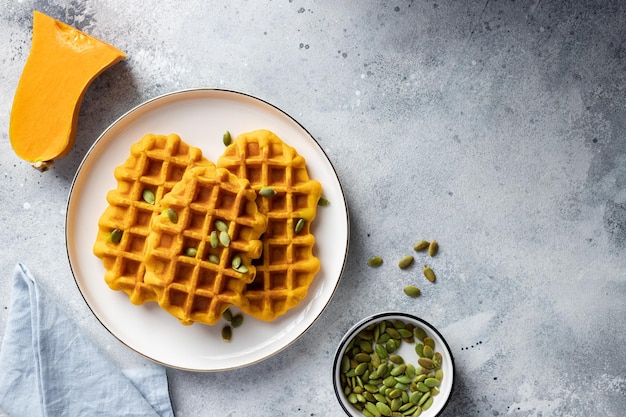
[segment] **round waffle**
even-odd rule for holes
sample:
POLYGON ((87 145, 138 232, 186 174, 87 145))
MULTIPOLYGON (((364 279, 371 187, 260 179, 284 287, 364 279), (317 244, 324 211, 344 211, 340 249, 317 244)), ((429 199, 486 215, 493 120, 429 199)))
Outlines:
POLYGON ((167 136, 148 134, 131 147, 131 152, 126 161, 115 169, 114 174, 117 181, 117 188, 106 193, 108 205, 98 222, 99 229, 93 249, 94 254, 101 259, 105 268, 105 281, 111 289, 125 291, 133 304, 141 304, 148 301, 156 301, 156 291, 144 283, 145 266, 143 262, 144 256, 145 242, 150 230, 151 219, 160 213, 159 205, 161 198, 171 190, 182 178, 188 168, 198 163, 212 164, 204 158, 200 149, 187 145, 178 135, 172 134, 167 136), (143 198, 144 190, 150 190, 155 200, 148 202, 143 198), (111 239, 114 229, 120 238, 111 239))
POLYGON ((261 238, 263 249, 261 257, 256 262, 256 278, 245 287, 241 309, 252 316, 267 321, 271 321, 297 305, 306 295, 314 277, 320 268, 320 261, 313 253, 315 239, 309 228, 315 217, 322 188, 320 183, 309 178, 305 159, 273 133, 267 130, 258 130, 240 135, 227 147, 217 163, 219 167, 225 168, 240 178, 246 178, 256 192, 269 187, 276 193, 270 197, 257 196, 257 203, 260 212, 267 216, 267 230, 261 238))
POLYGON ((261 243, 258 239, 266 229, 268 219, 258 211, 255 201, 256 195, 246 179, 240 179, 225 169, 216 168, 213 164, 193 167, 187 171, 181 180, 160 202, 162 213, 153 220, 150 234, 147 240, 145 261, 146 267, 145 282, 156 290, 159 305, 186 325, 196 322, 211 324, 217 323, 226 307, 242 304, 242 293, 246 284, 254 280, 257 271, 251 261, 261 254, 261 243))

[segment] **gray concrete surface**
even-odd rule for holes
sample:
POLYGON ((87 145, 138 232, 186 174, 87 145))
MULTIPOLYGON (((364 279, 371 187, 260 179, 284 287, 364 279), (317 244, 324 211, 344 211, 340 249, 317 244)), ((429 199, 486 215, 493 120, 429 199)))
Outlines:
POLYGON ((99 325, 82 298, 72 278, 65 250, 65 208, 72 177, 90 145, 111 122, 134 106, 156 95, 190 87, 219 87, 245 92, 269 101, 295 117, 317 139, 336 168, 351 211, 351 242, 345 273, 332 302, 312 328, 291 347, 264 362, 235 371, 209 374, 168 370, 172 399, 178 416, 270 416, 342 416, 332 390, 330 369, 333 353, 343 333, 363 316, 391 308, 413 312, 439 327, 451 346, 457 363, 457 388, 444 416, 623 416, 626 408, 626 31, 626 3, 618 1, 401 1, 311 0, 118 2, 114 0, 0 1, 0 172, 1 218, 0 340, 8 317, 9 279, 16 262, 24 262, 120 366, 143 366, 145 360, 127 349, 99 325), (96 79, 84 96, 75 148, 50 171, 40 174, 14 155, 7 136, 12 97, 29 50, 33 8, 112 43, 127 52, 128 58, 96 79), (423 294, 418 300, 405 297, 400 290, 420 269, 401 271, 394 265, 420 238, 437 238, 442 250, 431 262, 439 277, 437 284, 420 283, 423 294), (385 265, 373 271, 365 263, 374 254, 384 257, 385 265))

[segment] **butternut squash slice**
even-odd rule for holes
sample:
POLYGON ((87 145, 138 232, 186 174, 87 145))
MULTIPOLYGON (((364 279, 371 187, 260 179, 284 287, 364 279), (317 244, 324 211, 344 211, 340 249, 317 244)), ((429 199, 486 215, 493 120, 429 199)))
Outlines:
POLYGON ((115 47, 35 10, 33 23, 32 46, 16 90, 11 111, 9 133, 11 145, 19 157, 32 163, 35 168, 45 172, 55 159, 65 156, 71 149, 74 143, 80 106, 87 88, 96 77, 105 70, 126 57, 125 53, 115 47))

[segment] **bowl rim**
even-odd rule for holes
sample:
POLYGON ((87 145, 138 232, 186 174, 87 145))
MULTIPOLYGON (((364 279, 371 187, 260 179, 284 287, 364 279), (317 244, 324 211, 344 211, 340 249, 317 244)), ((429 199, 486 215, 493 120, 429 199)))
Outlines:
POLYGON ((452 375, 452 381, 444 403, 439 411, 433 417, 440 416, 448 405, 455 387, 455 363, 453 355, 449 345, 445 338, 432 324, 425 320, 412 314, 398 311, 386 311, 367 316, 359 321, 346 331, 339 344, 335 352, 332 369, 332 374, 333 388, 338 401, 343 410, 347 415, 352 417, 356 414, 347 409, 342 399, 344 396, 343 392, 339 389, 339 384, 337 378, 342 355, 345 350, 346 345, 350 342, 357 332, 370 323, 379 321, 393 317, 403 317, 421 323, 440 338, 445 347, 451 363, 452 375))

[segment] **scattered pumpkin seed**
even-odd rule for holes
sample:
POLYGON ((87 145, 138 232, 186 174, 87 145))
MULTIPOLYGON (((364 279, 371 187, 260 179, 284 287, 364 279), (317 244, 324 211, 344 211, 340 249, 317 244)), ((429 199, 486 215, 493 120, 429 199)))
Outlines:
POLYGON ((390 417, 392 414, 392 412, 389 406, 386 404, 382 402, 378 402, 377 401, 376 406, 378 410, 382 416, 388 416, 390 417))
POLYGON ((232 268, 236 270, 237 269, 241 266, 242 262, 241 256, 239 255, 235 255, 232 260, 231 263, 232 268))
POLYGON ((223 341, 228 342, 230 342, 232 338, 232 327, 229 325, 227 325, 222 328, 221 334, 223 341))
POLYGON ((229 146, 232 142, 232 138, 231 134, 227 129, 223 135, 223 142, 225 146, 229 146))
POLYGON ((209 258, 209 262, 215 264, 219 264, 220 260, 218 256, 214 254, 210 254, 208 260, 209 258))
POLYGON ((153 191, 149 189, 144 189, 142 193, 142 199, 149 204, 154 205, 156 197, 153 191))
POLYGON ((408 255, 404 257, 399 261, 398 266, 401 269, 405 269, 409 267, 414 261, 414 257, 412 255, 408 255))
POLYGON ((295 233, 300 233, 304 227, 305 223, 305 220, 301 218, 297 220, 297 221, 294 228, 295 233))
POLYGON ((432 406, 433 402, 433 398, 434 397, 430 396, 429 397, 423 404, 421 407, 422 411, 426 411, 427 410, 432 406))
POLYGON ((219 236, 219 240, 221 244, 225 247, 227 247, 230 245, 230 241, 231 241, 230 237, 226 231, 220 231, 219 236))
POLYGON ((240 273, 245 274, 249 272, 249 268, 242 264, 237 268, 235 270, 240 273))
POLYGON ((435 282, 436 278, 434 271, 428 265, 424 265, 423 269, 423 273, 427 280, 428 280, 431 282, 435 282))
POLYGON ((434 350, 435 348, 435 343, 434 339, 431 338, 427 336, 423 340, 424 345, 427 346, 428 346, 434 350))
POLYGON ((184 252, 185 256, 194 257, 195 257, 197 253, 197 249, 193 247, 189 247, 184 250, 184 252))
POLYGON ((324 196, 320 196, 320 198, 318 200, 318 205, 321 206, 326 206, 330 205, 330 201, 325 197, 324 196))
POLYGON ((244 316, 242 314, 238 314, 234 316, 233 315, 231 322, 231 324, 232 328, 236 328, 241 326, 244 320, 244 316))
POLYGON ((228 226, 224 221, 220 220, 216 220, 214 223, 215 228, 220 232, 228 232, 228 226))
POLYGON ((262 187, 258 193, 260 196, 265 197, 273 197, 275 194, 276 196, 276 192, 273 188, 269 187, 262 187))
MULTIPOLYGON (((231 311, 228 307, 222 314, 222 316, 225 320, 229 322, 232 320, 233 316, 231 311)), ((348 358, 346 357, 345 357, 346 359, 348 358)))
POLYGON ((122 230, 115 228, 117 229, 114 229, 110 232, 109 239, 111 243, 118 244, 121 240, 123 234, 122 230))
POLYGON ((172 208, 171 207, 166 210, 166 214, 169 220, 173 223, 177 223, 178 219, 178 215, 176 211, 172 208))
POLYGON ((404 287, 404 292, 407 296, 412 297, 417 297, 421 295, 421 290, 418 288, 414 286, 410 285, 404 287))
POLYGON ((428 252, 429 256, 433 257, 437 254, 439 246, 437 241, 436 240, 432 240, 429 245, 428 248, 428 252))
POLYGON ((209 242, 211 247, 215 249, 216 248, 217 248, 219 244, 219 240, 217 231, 214 230, 210 233, 209 238, 209 242))
POLYGON ((374 256, 370 258, 369 258, 367 262, 367 265, 371 267, 378 267, 382 265, 383 261, 382 257, 378 256, 374 256))
POLYGON ((416 251, 423 251, 427 249, 429 246, 430 244, 431 243, 425 240, 422 240, 414 244, 413 249, 416 251))

